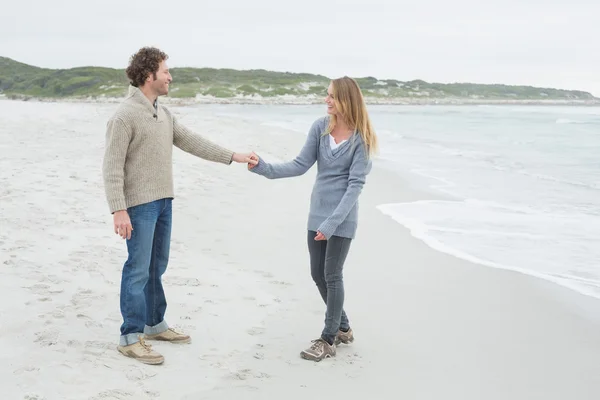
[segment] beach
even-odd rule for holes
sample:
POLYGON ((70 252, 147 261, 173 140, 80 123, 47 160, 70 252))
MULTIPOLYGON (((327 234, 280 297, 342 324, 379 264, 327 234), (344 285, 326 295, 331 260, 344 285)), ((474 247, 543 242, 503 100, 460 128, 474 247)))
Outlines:
MULTIPOLYGON (((600 398, 600 300, 519 272, 484 267, 432 249, 376 207, 385 204, 437 199, 436 195, 410 184, 376 162, 361 197, 359 229, 344 268, 346 296, 345 307, 357 340, 350 345, 339 345, 336 357, 315 364, 298 356, 320 334, 326 309, 310 276, 306 239, 306 221, 314 169, 299 178, 271 181, 248 172, 244 166, 209 163, 174 148, 175 199, 170 263, 164 281, 168 304, 166 322, 192 336, 192 344, 151 343, 165 358, 164 365, 149 367, 116 352, 120 325, 119 290, 121 269, 126 257, 125 243, 112 231, 112 219, 105 201, 101 172, 105 124, 116 104, 43 103, 2 101, 0 136, 0 262, 4 273, 0 285, 0 376, 4 399, 304 399, 308 398, 456 400, 583 400, 600 398)), ((298 153, 306 137, 279 127, 260 125, 249 119, 222 116, 200 111, 181 113, 181 122, 196 132, 237 151, 254 150, 268 161, 289 160, 298 153)))

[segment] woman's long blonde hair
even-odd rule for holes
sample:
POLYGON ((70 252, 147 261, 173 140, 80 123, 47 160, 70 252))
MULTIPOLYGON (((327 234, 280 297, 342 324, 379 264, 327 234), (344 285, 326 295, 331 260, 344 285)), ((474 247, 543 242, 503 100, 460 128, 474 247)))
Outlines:
MULTIPOLYGON (((376 134, 372 127, 361 90, 357 82, 350 77, 344 76, 344 77, 332 80, 332 93, 336 108, 346 124, 352 129, 360 134, 366 147, 367 155, 370 156, 377 152, 378 148, 378 142, 376 134)), ((336 115, 331 115, 327 132, 333 131, 337 121, 336 115)))

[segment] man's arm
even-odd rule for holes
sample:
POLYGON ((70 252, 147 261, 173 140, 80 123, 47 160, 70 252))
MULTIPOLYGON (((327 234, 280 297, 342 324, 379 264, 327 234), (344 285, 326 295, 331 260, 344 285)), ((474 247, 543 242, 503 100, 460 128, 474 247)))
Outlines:
POLYGON ((178 122, 177 118, 173 115, 173 141, 174 145, 184 151, 206 160, 226 164, 230 164, 234 159, 234 152, 214 143, 207 139, 199 135, 194 133, 178 122))
POLYGON ((121 119, 115 118, 110 120, 107 124, 105 143, 105 152, 103 162, 103 177, 106 197, 111 214, 117 211, 126 209, 126 204, 124 192, 124 173, 125 161, 131 136, 130 131, 121 119))
POLYGON ((103 176, 105 191, 110 211, 113 215, 114 231, 124 239, 130 239, 133 228, 130 219, 126 210, 127 207, 124 192, 124 167, 130 140, 130 131, 120 119, 115 118, 110 120, 107 125, 105 152, 103 162, 103 176))

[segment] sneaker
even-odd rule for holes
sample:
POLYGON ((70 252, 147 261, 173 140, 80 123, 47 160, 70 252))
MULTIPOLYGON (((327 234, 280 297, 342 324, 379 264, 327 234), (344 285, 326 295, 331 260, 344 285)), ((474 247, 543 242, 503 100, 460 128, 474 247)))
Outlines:
POLYGON ((318 362, 326 358, 332 357, 336 355, 336 349, 335 344, 331 345, 321 338, 312 341, 313 344, 307 349, 302 351, 300 354, 303 359, 309 360, 318 362))
POLYGON ((341 343, 348 344, 353 342, 354 341, 354 337, 352 329, 351 328, 346 332, 344 332, 340 330, 338 332, 335 339, 335 344, 336 346, 340 344, 341 343))
POLYGON ((140 341, 130 345, 122 346, 118 346, 118 351, 122 354, 128 357, 133 358, 143 363, 148 364, 155 365, 164 363, 164 357, 160 354, 152 350, 151 346, 145 343, 144 339, 140 336, 140 341))
POLYGON ((145 337, 147 340, 151 340, 166 341, 173 343, 190 343, 191 339, 189 335, 186 335, 178 332, 171 328, 163 332, 156 334, 146 334, 145 337))

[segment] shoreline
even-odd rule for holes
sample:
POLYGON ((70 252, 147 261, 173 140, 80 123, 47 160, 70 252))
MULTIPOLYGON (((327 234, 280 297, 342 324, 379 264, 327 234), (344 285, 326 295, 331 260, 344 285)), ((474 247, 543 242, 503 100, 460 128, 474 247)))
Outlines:
POLYGON ((428 235, 428 230, 415 225, 410 219, 397 218, 390 210, 395 204, 406 204, 420 202, 434 201, 463 202, 463 198, 452 196, 446 193, 440 192, 424 183, 421 176, 412 172, 396 168, 386 159, 380 159, 379 167, 397 176, 402 185, 408 186, 411 192, 422 193, 420 197, 394 202, 384 203, 376 205, 377 210, 391 220, 405 228, 413 238, 422 242, 433 250, 479 266, 483 268, 491 268, 515 272, 530 277, 541 280, 571 291, 576 294, 591 298, 593 301, 600 302, 600 293, 594 292, 586 286, 580 287, 573 283, 571 279, 553 277, 552 275, 509 265, 502 264, 489 260, 484 260, 468 252, 445 244, 428 235))
MULTIPOLYGON (((6 376, 8 398, 70 399, 81 398, 191 399, 339 398, 360 400, 378 387, 380 398, 488 400, 596 400, 600 391, 598 303, 540 279, 482 266, 433 250, 375 207, 379 205, 432 198, 430 192, 399 179, 398 175, 375 164, 360 201, 360 227, 344 268, 345 306, 357 339, 351 346, 340 345, 335 358, 316 363, 300 359, 299 354, 321 332, 325 307, 311 278, 306 247, 306 217, 315 168, 299 178, 272 181, 250 173, 241 165, 226 166, 201 160, 176 149, 173 154, 175 191, 171 260, 164 279, 168 303, 166 321, 192 335, 191 345, 152 342, 153 348, 165 355, 165 365, 152 367, 124 357, 116 351, 120 321, 118 292, 121 270, 126 254, 123 241, 114 235, 102 190, 99 164, 102 157, 104 124, 114 107, 97 106, 65 107, 14 103, 0 109, 6 121, 0 130, 5 146, 0 147, 0 182, 7 195, 0 204, 0 226, 18 228, 0 232, 0 260, 6 271, 0 286, 13 300, 0 303, 0 312, 9 323, 0 327, 0 375, 6 376)), ((189 127, 222 145, 237 149, 252 149, 268 161, 294 157, 305 141, 305 135, 238 118, 216 116, 207 109, 177 109, 179 118, 189 127)))
MULTIPOLYGON (((381 98, 365 97, 366 105, 433 105, 485 105, 496 106, 500 105, 545 106, 600 106, 600 99, 590 100, 548 99, 487 99, 465 98, 419 98, 415 97, 405 98, 381 98)), ((194 98, 161 97, 161 102, 170 105, 178 105, 185 106, 203 104, 267 105, 307 105, 322 104, 322 98, 314 96, 294 96, 260 97, 242 96, 230 98, 219 98, 211 96, 198 96, 194 98)), ((96 96, 52 98, 20 95, 0 95, 0 100, 49 103, 97 103, 108 104, 121 102, 124 98, 96 96)))
MULTIPOLYGON (((548 274, 538 272, 518 267, 497 263, 493 261, 480 259, 476 256, 469 253, 447 245, 431 237, 427 237, 427 231, 423 231, 414 227, 410 222, 403 221, 395 216, 388 209, 396 204, 403 204, 412 203, 413 201, 403 202, 381 204, 376 207, 382 214, 399 224, 410 232, 412 237, 422 242, 433 250, 482 267, 516 272, 520 274, 547 282, 569 290, 576 294, 592 298, 600 307, 600 294, 572 283, 572 279, 562 278, 564 279, 556 278, 548 274)), ((422 201, 428 201, 426 200, 418 200, 415 202, 422 201)))

